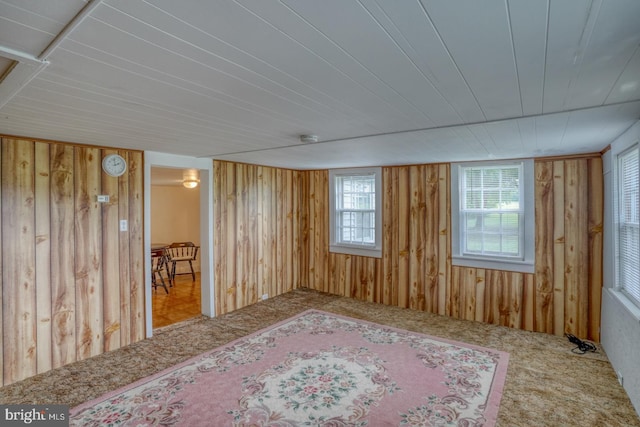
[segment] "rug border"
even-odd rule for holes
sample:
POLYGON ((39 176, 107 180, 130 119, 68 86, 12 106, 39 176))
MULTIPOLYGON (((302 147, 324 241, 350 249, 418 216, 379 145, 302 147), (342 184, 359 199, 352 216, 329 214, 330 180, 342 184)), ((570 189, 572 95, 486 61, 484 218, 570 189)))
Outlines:
POLYGON ((436 336, 366 320, 317 309, 307 309, 297 314, 267 326, 247 335, 240 337, 191 357, 183 361, 126 385, 105 393, 97 397, 70 408, 69 413, 70 418, 80 412, 89 407, 140 386, 197 361, 205 354, 231 346, 242 340, 248 339, 301 317, 311 313, 318 313, 333 316, 348 321, 355 321, 398 332, 407 332, 437 341, 477 350, 488 350, 498 353, 500 357, 489 390, 488 407, 483 415, 490 426, 496 423, 500 404, 506 380, 509 358, 509 353, 501 350, 436 336))

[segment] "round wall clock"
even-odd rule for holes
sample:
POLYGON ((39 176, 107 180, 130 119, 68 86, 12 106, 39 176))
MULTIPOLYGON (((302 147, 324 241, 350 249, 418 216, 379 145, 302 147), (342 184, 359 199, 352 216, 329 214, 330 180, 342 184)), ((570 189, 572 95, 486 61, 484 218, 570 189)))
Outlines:
POLYGON ((114 177, 118 177, 122 175, 126 172, 127 167, 126 160, 121 156, 117 154, 109 154, 103 158, 102 165, 104 171, 109 175, 114 177))

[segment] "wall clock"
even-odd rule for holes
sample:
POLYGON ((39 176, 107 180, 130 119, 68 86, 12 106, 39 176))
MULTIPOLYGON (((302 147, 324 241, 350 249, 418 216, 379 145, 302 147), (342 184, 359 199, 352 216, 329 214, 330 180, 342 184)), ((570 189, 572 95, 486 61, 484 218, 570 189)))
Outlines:
POLYGON ((118 177, 122 175, 126 172, 127 167, 126 160, 121 156, 117 154, 109 154, 103 158, 102 165, 103 170, 109 175, 114 177, 118 177))

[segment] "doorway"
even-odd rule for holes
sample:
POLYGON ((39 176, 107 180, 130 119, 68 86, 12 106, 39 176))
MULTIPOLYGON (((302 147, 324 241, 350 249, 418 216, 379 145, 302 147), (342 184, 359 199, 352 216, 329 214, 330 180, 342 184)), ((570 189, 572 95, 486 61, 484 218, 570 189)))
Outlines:
MULTIPOLYGON (((193 281, 191 275, 178 275, 176 285, 183 285, 181 291, 186 291, 195 302, 189 309, 193 315, 214 316, 213 285, 213 197, 212 192, 213 160, 151 152, 145 152, 144 174, 145 178, 145 198, 144 249, 148 259, 145 263, 145 303, 146 337, 152 337, 154 327, 153 308, 154 298, 166 293, 162 287, 154 289, 152 285, 151 262, 151 254, 152 244, 172 242, 151 241, 155 238, 175 241, 177 234, 160 234, 152 232, 154 220, 154 210, 165 209, 165 218, 156 217, 156 222, 167 222, 181 217, 188 222, 180 233, 185 236, 194 236, 194 232, 198 236, 189 238, 199 242, 198 258, 199 266, 198 280, 193 281), (182 187, 182 171, 187 169, 198 170, 200 184, 195 188, 188 190, 182 187), (163 182, 151 178, 164 172, 177 174, 179 183, 161 186, 170 188, 152 188, 157 184, 163 182), (185 206, 189 203, 188 213, 171 214, 172 209, 182 209, 181 204, 185 206), (159 198, 178 198, 179 200, 169 200, 159 204, 153 200, 154 194, 159 198), (199 290, 192 287, 198 286, 199 290)), ((169 287, 170 294, 174 288, 169 287)))
POLYGON ((166 326, 200 316, 201 308, 200 239, 200 214, 199 171, 192 169, 171 168, 151 166, 151 240, 152 280, 153 290, 151 294, 152 304, 152 325, 154 329, 166 326), (169 261, 171 250, 170 246, 175 244, 194 245, 174 250, 182 255, 192 255, 196 258, 190 262, 178 262, 174 265, 169 261))

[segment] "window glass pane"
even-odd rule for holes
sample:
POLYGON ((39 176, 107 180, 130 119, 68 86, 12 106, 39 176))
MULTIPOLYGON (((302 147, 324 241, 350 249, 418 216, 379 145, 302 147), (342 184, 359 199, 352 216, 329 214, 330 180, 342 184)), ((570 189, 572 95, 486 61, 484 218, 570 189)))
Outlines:
POLYGON ((478 169, 468 168, 465 173, 465 187, 470 189, 474 189, 476 187, 480 187, 481 181, 482 170, 478 169))
POLYGON ((501 194, 499 190, 485 190, 483 197, 483 209, 500 209, 500 194, 501 194))
POLYGON ((464 198, 466 204, 465 209, 482 209, 482 191, 476 190, 467 190, 465 196, 465 200, 464 198))
POLYGON ((501 252, 509 254, 516 257, 519 253, 519 240, 517 235, 502 235, 502 243, 501 252))
POLYGON ((628 295, 636 304, 640 306, 640 202, 639 198, 640 190, 640 181, 638 155, 638 148, 636 147, 618 156, 618 192, 619 196, 618 203, 618 230, 617 265, 618 281, 624 293, 628 295))
POLYGON ((495 257, 523 257, 524 237, 523 223, 521 219, 523 215, 522 196, 520 192, 520 184, 523 170, 521 165, 493 165, 489 166, 481 166, 461 167, 463 178, 460 190, 462 230, 462 242, 463 253, 474 255, 483 255, 495 257))
POLYGON ((465 241, 466 246, 465 247, 465 252, 470 253, 481 254, 483 250, 483 237, 482 233, 472 232, 467 234, 467 237, 465 241))
POLYGON ((336 242, 343 243, 370 246, 375 245, 375 173, 366 175, 340 176, 336 177, 336 242))

